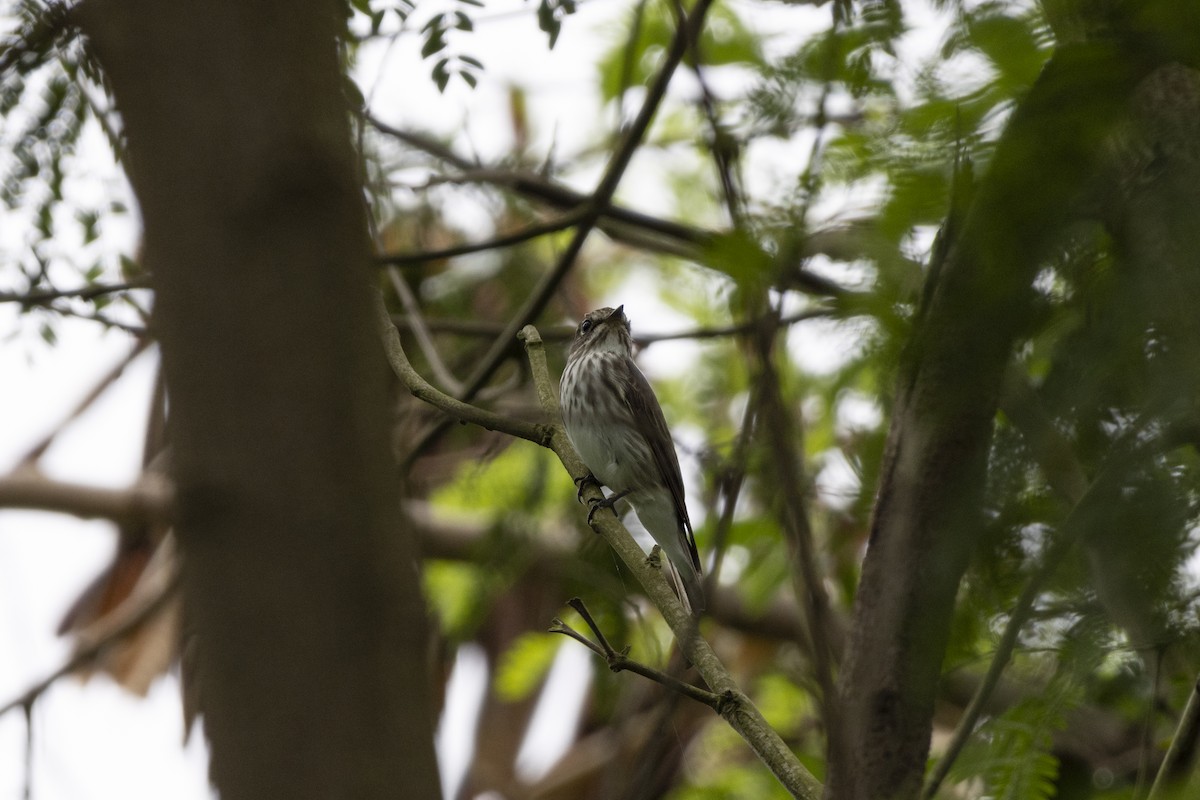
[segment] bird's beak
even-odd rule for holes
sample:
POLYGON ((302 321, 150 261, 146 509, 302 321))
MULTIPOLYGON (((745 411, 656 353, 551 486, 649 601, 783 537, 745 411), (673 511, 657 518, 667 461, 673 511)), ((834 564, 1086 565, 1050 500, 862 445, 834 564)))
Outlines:
POLYGON ((610 313, 610 315, 605 319, 613 319, 615 318, 619 320, 624 318, 623 308, 624 308, 623 304, 610 313))

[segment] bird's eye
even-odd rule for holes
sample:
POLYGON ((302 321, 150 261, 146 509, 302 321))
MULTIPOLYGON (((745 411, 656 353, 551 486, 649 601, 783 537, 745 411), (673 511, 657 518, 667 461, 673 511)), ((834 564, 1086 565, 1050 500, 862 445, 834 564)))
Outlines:
POLYGON ((583 335, 587 333, 592 329, 593 325, 593 321, 589 319, 585 319, 580 326, 580 331, 583 335))

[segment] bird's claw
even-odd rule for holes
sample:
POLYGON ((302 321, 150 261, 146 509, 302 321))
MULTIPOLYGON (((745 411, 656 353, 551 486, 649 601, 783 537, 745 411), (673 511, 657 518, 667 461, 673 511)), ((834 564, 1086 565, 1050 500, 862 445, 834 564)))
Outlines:
POLYGON ((629 490, 616 493, 608 497, 589 501, 590 508, 587 520, 587 525, 592 526, 594 516, 598 510, 606 508, 612 509, 618 501, 628 494, 629 490))
POLYGON ((585 489, 589 484, 598 488, 602 484, 590 473, 582 477, 573 479, 577 487, 577 502, 583 502, 583 493, 585 489))

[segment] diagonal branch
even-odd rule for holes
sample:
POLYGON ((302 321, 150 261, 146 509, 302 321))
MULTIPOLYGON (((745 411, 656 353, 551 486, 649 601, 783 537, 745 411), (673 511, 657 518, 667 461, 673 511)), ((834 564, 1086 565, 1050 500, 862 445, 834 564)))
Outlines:
POLYGON ((576 209, 551 220, 531 225, 513 233, 504 234, 483 242, 471 243, 422 252, 381 254, 376 259, 377 263, 400 267, 417 265, 450 258, 514 246, 536 238, 563 231, 577 224, 583 219, 586 209, 582 205, 576 209))
POLYGON ((687 48, 687 43, 701 27, 712 0, 699 0, 690 18, 679 25, 659 72, 649 89, 638 115, 630 125, 591 197, 570 241, 552 270, 546 274, 483 358, 479 367, 466 381, 463 399, 469 399, 484 386, 512 350, 518 332, 537 318, 558 286, 573 266, 588 237, 612 199, 623 176, 664 98, 673 75, 687 48))
MULTIPOLYGON (((551 270, 545 274, 482 358, 478 367, 466 380, 458 399, 469 401, 485 386, 514 348, 518 332, 539 316, 562 281, 570 271, 589 236, 613 198, 620 181, 648 129, 665 95, 673 75, 687 49, 687 43, 701 27, 712 0, 698 0, 691 17, 678 26, 659 72, 649 89, 638 115, 627 129, 602 178, 585 205, 585 209, 570 241, 551 270)), ((421 438, 411 451, 410 462, 446 429, 443 423, 437 425, 421 438)))
MULTIPOLYGON (((588 196, 536 173, 502 168, 485 168, 459 155, 430 136, 393 127, 369 115, 366 121, 379 131, 455 167, 461 174, 451 179, 456 182, 477 182, 498 185, 553 207, 565 210, 580 208, 588 204, 588 196)), ((678 222, 664 219, 610 203, 602 211, 602 218, 596 225, 613 239, 678 255, 696 252, 699 247, 712 238, 713 233, 678 222)))

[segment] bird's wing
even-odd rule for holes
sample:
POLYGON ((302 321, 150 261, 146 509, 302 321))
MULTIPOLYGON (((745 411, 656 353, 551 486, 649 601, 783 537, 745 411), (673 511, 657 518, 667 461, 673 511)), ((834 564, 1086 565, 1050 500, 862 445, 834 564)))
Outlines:
POLYGON ((684 490, 679 462, 663 412, 650 384, 631 358, 626 357, 623 362, 629 378, 628 385, 631 389, 624 394, 639 432, 649 446, 655 463, 672 497, 676 513, 684 530, 681 534, 697 573, 702 570, 692 528, 684 500, 684 490))

